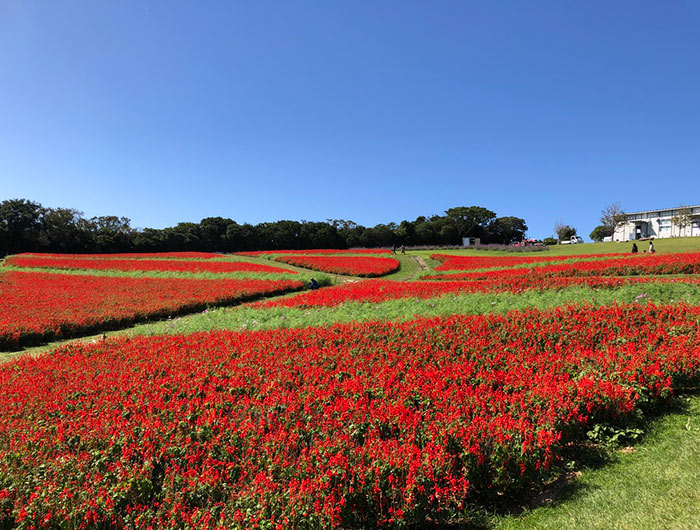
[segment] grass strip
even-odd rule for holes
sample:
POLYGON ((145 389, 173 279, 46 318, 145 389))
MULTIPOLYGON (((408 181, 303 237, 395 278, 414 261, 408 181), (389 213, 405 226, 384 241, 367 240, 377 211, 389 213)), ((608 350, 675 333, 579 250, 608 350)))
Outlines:
POLYGON ((202 273, 194 273, 174 271, 128 271, 85 269, 65 269, 30 267, 17 267, 9 265, 1 267, 0 274, 5 271, 35 272, 83 276, 87 275, 94 276, 124 277, 159 278, 206 279, 220 280, 225 279, 253 279, 268 280, 291 279, 308 282, 312 276, 322 285, 330 285, 332 282, 330 277, 321 273, 313 273, 309 271, 296 274, 278 273, 263 273, 246 271, 219 273, 206 272, 202 273))
POLYGON ((696 286, 685 284, 662 284, 646 283, 642 285, 628 285, 613 289, 592 289, 585 287, 577 287, 548 291, 528 291, 521 293, 474 293, 459 295, 446 295, 438 298, 426 299, 406 298, 379 303, 351 302, 332 307, 297 308, 293 307, 254 308, 247 306, 241 306, 231 309, 215 309, 169 321, 133 327, 132 333, 149 335, 175 333, 184 334, 214 329, 253 330, 280 328, 299 328, 355 321, 380 320, 406 320, 419 316, 432 316, 462 314, 503 313, 511 310, 533 308, 542 309, 575 303, 599 306, 621 303, 645 304, 651 301, 658 303, 684 303, 700 305, 700 289, 696 286))

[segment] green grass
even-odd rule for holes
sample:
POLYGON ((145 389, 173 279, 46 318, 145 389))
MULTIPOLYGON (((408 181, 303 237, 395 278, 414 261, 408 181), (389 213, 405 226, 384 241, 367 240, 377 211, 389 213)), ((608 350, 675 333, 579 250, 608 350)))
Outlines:
MULTIPOLYGON (((405 298, 378 303, 352 302, 333 307, 298 308, 292 307, 255 308, 249 305, 215 308, 192 314, 141 324, 124 330, 108 332, 108 336, 127 334, 132 335, 186 334, 198 332, 226 329, 239 331, 284 328, 301 328, 313 326, 324 326, 355 321, 380 320, 406 320, 420 316, 439 316, 459 314, 475 314, 496 313, 533 308, 545 309, 570 304, 609 305, 615 303, 684 303, 700 305, 700 289, 696 286, 681 283, 665 284, 629 284, 618 288, 593 290, 582 286, 550 291, 526 291, 522 293, 474 293, 458 295, 450 295, 429 299, 417 299, 405 298)), ((29 353, 38 353, 52 349, 62 343, 58 342, 23 350, 29 353)), ((295 296, 295 292, 282 297, 295 296)))
POLYGON ((499 530, 539 529, 543 530, 584 529, 617 530, 666 529, 686 530, 700 527, 700 490, 698 476, 700 465, 700 397, 685 398, 685 410, 673 412, 653 423, 648 437, 631 451, 618 451, 613 454, 613 462, 597 469, 584 470, 578 478, 560 491, 561 498, 550 505, 537 508, 519 516, 493 517, 486 526, 499 530))
POLYGON ((216 273, 206 272, 196 273, 173 271, 128 271, 85 269, 66 269, 25 267, 3 266, 0 273, 13 271, 47 273, 56 274, 119 277, 155 278, 205 279, 214 279, 218 280, 237 279, 282 280, 296 280, 308 282, 312 276, 323 285, 328 285, 332 283, 330 275, 321 273, 313 274, 304 268, 298 274, 281 273, 266 273, 243 271, 238 272, 216 273))
POLYGON ((226 308, 211 309, 205 312, 138 326, 131 329, 128 333, 149 335, 162 334, 183 334, 220 329, 241 330, 256 330, 280 328, 300 328, 312 326, 324 326, 345 322, 375 320, 406 320, 419 316, 432 316, 462 314, 480 314, 532 308, 546 309, 563 305, 584 303, 598 306, 616 303, 679 303, 700 304, 700 289, 695 285, 679 284, 659 284, 629 285, 618 288, 593 290, 586 287, 577 287, 548 291, 527 291, 523 293, 475 293, 460 295, 450 295, 429 299, 398 299, 375 304, 352 302, 333 307, 302 308, 292 307, 255 308, 248 305, 226 308))
POLYGON ((380 277, 383 279, 397 281, 411 281, 416 279, 420 276, 421 270, 419 264, 414 256, 397 254, 390 257, 398 260, 400 264, 400 268, 394 272, 380 277))

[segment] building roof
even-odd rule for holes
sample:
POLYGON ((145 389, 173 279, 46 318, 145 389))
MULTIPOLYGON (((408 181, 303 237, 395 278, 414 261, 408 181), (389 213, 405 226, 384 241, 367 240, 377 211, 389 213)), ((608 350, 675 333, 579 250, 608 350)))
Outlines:
POLYGON ((677 206, 669 208, 658 209, 654 209, 641 211, 629 212, 625 212, 625 215, 650 214, 649 213, 657 212, 662 213, 660 212, 665 212, 682 209, 691 209, 700 208, 700 205, 691 205, 689 206, 677 206))

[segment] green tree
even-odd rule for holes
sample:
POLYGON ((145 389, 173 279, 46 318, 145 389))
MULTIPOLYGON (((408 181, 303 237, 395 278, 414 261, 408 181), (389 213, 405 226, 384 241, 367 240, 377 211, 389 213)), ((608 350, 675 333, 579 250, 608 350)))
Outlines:
POLYGON ((244 251, 255 250, 254 242, 255 230, 253 226, 247 223, 239 225, 235 222, 227 227, 226 237, 227 247, 230 251, 244 251))
POLYGON ((98 217, 93 217, 86 222, 82 224, 83 228, 89 235, 92 248, 97 252, 123 252, 133 250, 133 242, 134 230, 131 228, 129 219, 125 217, 109 216, 100 216, 98 217))
POLYGON ((41 227, 41 218, 44 208, 38 203, 22 199, 11 199, 0 202, 0 242, 2 246, 0 250, 4 253, 12 253, 36 250, 41 227))
POLYGON ((399 242, 404 245, 414 245, 416 242, 416 238, 415 236, 416 232, 414 224, 410 221, 404 220, 399 225, 395 232, 399 242))
POLYGON ((197 250, 201 249, 201 231, 199 223, 185 222, 179 222, 176 226, 166 229, 168 233, 167 239, 168 241, 167 245, 169 250, 179 250, 183 251, 190 250, 197 250))
POLYGON ((554 230, 559 242, 570 239, 570 237, 577 234, 576 228, 566 225, 560 221, 555 224, 554 230))
POLYGON ((226 250, 226 235, 228 226, 234 222, 230 218, 214 217, 208 217, 200 220, 200 247, 202 251, 219 252, 226 250))
POLYGON ((336 230, 341 240, 340 246, 343 248, 351 248, 360 246, 360 234, 365 228, 351 220, 335 219, 327 219, 327 223, 336 230))
POLYGON ((69 208, 46 208, 41 217, 41 224, 38 242, 41 249, 54 252, 81 252, 85 249, 89 242, 89 234, 83 230, 83 225, 81 222, 83 213, 77 210, 69 208))
POLYGON ((528 228, 523 219, 511 216, 495 218, 488 226, 488 232, 489 242, 507 244, 514 240, 519 241, 523 239, 528 228))
POLYGON ((598 225, 600 226, 595 227, 593 231, 590 234, 590 239, 596 242, 601 242, 604 238, 612 235, 609 228, 602 225, 598 225))
POLYGON ((414 223, 415 229, 415 240, 417 244, 426 245, 435 244, 437 241, 436 231, 434 223, 424 217, 418 217, 414 223))
POLYGON ((445 211, 448 221, 454 229, 456 235, 457 243, 461 243, 463 237, 468 237, 478 228, 483 228, 492 220, 497 216, 494 212, 485 208, 477 206, 463 207, 464 206, 451 208, 445 211))
POLYGON ((337 229, 328 223, 322 222, 306 222, 301 225, 300 233, 302 248, 342 248, 345 246, 342 238, 337 229))

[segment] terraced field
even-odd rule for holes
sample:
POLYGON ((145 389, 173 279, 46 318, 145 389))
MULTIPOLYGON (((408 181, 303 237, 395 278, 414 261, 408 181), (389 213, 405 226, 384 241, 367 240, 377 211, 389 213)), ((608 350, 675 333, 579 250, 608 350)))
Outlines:
POLYGON ((5 260, 0 275, 0 345, 8 352, 0 373, 0 527, 209 528, 398 528, 446 525, 458 528, 584 527, 631 528, 656 527, 667 516, 689 528, 700 525, 700 514, 688 504, 667 503, 665 485, 650 478, 661 465, 694 499, 700 492, 691 475, 700 461, 696 447, 700 410, 693 393, 700 381, 700 240, 676 240, 655 254, 630 255, 619 245, 584 245, 535 253, 433 252, 294 251, 224 255, 16 256, 5 260), (634 501, 634 516, 615 518, 595 512, 601 489, 634 501), (369 270, 379 270, 383 278, 361 278, 369 270), (648 485, 643 497, 635 496, 640 480, 648 485), (311 276, 322 286, 310 291, 311 276))

